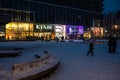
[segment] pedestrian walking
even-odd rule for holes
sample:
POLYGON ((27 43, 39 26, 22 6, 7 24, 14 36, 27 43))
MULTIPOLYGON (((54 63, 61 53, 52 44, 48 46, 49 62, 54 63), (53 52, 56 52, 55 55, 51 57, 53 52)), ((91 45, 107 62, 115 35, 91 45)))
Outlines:
POLYGON ((89 47, 89 51, 87 52, 87 56, 91 53, 92 56, 94 56, 93 50, 94 48, 93 42, 90 42, 89 47))

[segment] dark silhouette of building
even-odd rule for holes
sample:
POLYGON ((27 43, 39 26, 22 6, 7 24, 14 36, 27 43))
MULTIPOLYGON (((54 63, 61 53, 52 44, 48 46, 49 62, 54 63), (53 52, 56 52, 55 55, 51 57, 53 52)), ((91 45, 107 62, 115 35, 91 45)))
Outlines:
MULTIPOLYGON (((29 21, 39 23, 46 23, 59 24, 63 24, 78 25, 82 25, 86 27, 86 28, 89 27, 93 26, 93 21, 97 20, 101 21, 103 19, 103 15, 101 14, 103 9, 103 1, 105 0, 0 0, 0 8, 4 8, 4 10, 6 9, 10 9, 15 10, 11 13, 12 19, 12 21, 29 21), (28 17, 30 16, 30 19, 28 20, 21 19, 25 16, 28 17), (18 19, 15 18, 18 17, 18 19), (13 16, 14 15, 16 16, 13 16)), ((9 14, 10 14, 8 10, 5 11, 9 14)), ((95 26, 97 26, 96 24, 95 26)), ((102 27, 102 24, 101 25, 102 27)))
MULTIPOLYGON (((94 26, 97 27, 103 26, 103 16, 102 12, 103 8, 103 1, 105 0, 0 0, 0 34, 6 38, 6 40, 16 40, 30 38, 35 36, 34 34, 36 34, 37 35, 37 32, 41 33, 35 29, 34 30, 35 26, 33 25, 38 23, 45 24, 58 24, 69 25, 73 25, 80 26, 80 25, 84 26, 84 30, 91 29, 89 28, 94 26), (4 29, 2 28, 5 27, 4 29), (36 33, 34 33, 35 31, 36 33)), ((54 36, 54 37, 56 36, 52 33, 54 36)), ((40 35, 37 36, 38 38, 40 35)), ((52 32, 54 32, 53 30, 52 32)))
POLYGON ((112 36, 120 38, 120 10, 119 10, 115 12, 111 12, 104 14, 104 25, 107 29, 108 27, 106 34, 108 34, 108 36, 112 36), (109 29, 109 30, 108 31, 108 29, 109 29))

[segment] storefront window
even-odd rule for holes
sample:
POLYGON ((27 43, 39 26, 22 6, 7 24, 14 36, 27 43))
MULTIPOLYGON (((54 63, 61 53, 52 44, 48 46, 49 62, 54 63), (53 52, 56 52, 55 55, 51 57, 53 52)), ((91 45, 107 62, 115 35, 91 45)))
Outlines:
POLYGON ((91 29, 93 33, 93 37, 98 38, 102 38, 104 35, 104 31, 103 33, 104 29, 101 27, 92 27, 91 29))
POLYGON ((7 24, 6 25, 6 40, 11 40, 24 39, 28 36, 33 36, 33 23, 29 23, 17 22, 11 22, 7 24))
POLYGON ((91 32, 89 31, 84 31, 84 40, 89 40, 92 36, 91 37, 91 32))
POLYGON ((54 39, 54 26, 50 24, 36 24, 35 27, 34 32, 35 30, 34 35, 34 36, 42 39, 43 40, 49 40, 54 39))
POLYGON ((82 39, 84 28, 83 30, 83 26, 75 26, 67 25, 66 27, 66 31, 67 39, 82 39))
POLYGON ((60 41, 62 37, 65 39, 66 35, 66 30, 65 25, 54 25, 55 27, 55 36, 59 38, 60 41))

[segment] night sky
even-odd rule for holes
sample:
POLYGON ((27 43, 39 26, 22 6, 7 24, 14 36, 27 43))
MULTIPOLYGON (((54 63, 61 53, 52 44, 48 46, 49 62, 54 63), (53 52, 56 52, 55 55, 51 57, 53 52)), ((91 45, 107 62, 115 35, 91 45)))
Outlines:
POLYGON ((120 10, 120 0, 104 0, 104 12, 115 11, 120 10))

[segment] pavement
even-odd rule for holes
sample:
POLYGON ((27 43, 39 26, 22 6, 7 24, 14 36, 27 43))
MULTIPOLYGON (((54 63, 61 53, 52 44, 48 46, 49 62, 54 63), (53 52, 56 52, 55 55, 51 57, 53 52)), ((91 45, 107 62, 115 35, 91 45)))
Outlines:
POLYGON ((22 41, 24 42, 0 42, 0 48, 3 47, 14 47, 25 48, 22 52, 22 56, 14 58, 0 58, 0 68, 2 75, 0 75, 0 78, 4 77, 5 70, 6 71, 11 71, 11 66, 12 64, 21 63, 33 60, 35 58, 34 55, 36 53, 41 53, 45 50, 49 51, 51 55, 57 56, 60 60, 60 65, 56 72, 49 77, 48 77, 43 80, 120 80, 120 43, 117 44, 117 49, 115 54, 109 53, 108 52, 108 48, 107 44, 94 44, 95 49, 94 51, 94 55, 96 56, 86 56, 87 50, 88 52, 89 45, 84 42, 80 41, 70 42, 53 42, 55 41, 50 42, 32 41, 26 42, 22 41))

